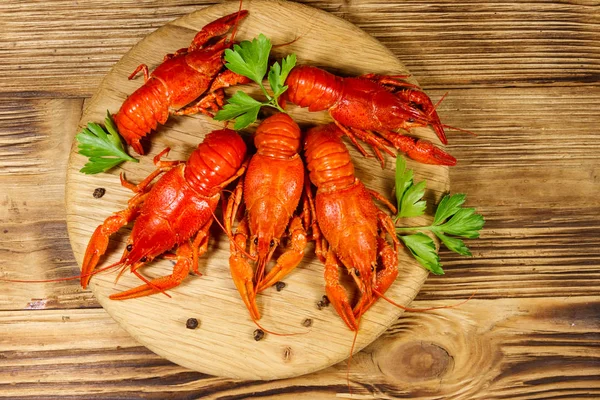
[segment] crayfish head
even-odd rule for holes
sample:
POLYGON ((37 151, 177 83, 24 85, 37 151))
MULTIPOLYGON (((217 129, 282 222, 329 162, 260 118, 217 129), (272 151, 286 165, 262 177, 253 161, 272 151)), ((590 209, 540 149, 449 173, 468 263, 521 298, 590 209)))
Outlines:
POLYGON ((376 282, 376 266, 375 262, 370 264, 364 264, 369 266, 361 269, 357 268, 350 271, 350 273, 353 277, 360 291, 360 296, 356 304, 353 309, 354 317, 358 320, 374 302, 376 300, 374 297, 374 291, 377 287, 376 282))
POLYGON ((376 282, 375 281, 376 276, 375 271, 375 266, 372 264, 360 264, 349 271, 359 290, 361 294, 361 297, 365 297, 369 300, 372 296, 372 289, 376 282))
POLYGON ((264 273, 266 266, 272 258, 273 254, 279 243, 279 239, 273 237, 273 235, 268 234, 264 234, 260 232, 252 238, 251 251, 252 253, 257 255, 257 266, 256 273, 257 279, 261 279, 264 275, 264 273))

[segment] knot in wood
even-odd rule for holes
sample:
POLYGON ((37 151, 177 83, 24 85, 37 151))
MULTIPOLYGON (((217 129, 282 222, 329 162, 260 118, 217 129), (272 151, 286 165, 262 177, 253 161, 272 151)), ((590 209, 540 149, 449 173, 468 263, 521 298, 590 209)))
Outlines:
POLYGON ((424 342, 413 342, 394 347, 390 352, 382 353, 382 358, 378 363, 382 371, 387 375, 396 379, 404 381, 423 381, 440 377, 452 367, 453 363, 453 358, 444 348, 434 343, 424 342))

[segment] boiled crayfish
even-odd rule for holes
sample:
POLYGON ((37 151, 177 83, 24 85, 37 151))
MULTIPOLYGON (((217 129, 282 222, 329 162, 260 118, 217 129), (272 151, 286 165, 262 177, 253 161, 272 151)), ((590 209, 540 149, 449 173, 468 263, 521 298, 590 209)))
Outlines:
POLYGON ((110 296, 111 299, 121 300, 149 295, 177 287, 190 271, 198 272, 198 258, 207 251, 210 227, 214 218, 214 212, 219 202, 222 189, 243 174, 245 168, 246 144, 234 130, 224 129, 211 132, 185 162, 159 160, 169 151, 168 147, 153 159, 158 168, 139 184, 134 185, 121 178, 122 184, 136 192, 135 196, 129 200, 127 208, 108 217, 94 232, 87 247, 82 266, 81 285, 86 288, 100 257, 106 252, 110 236, 131 221, 135 221, 126 249, 119 262, 125 268, 130 267, 131 272, 147 283, 138 287, 110 296), (176 259, 172 274, 149 281, 139 273, 138 268, 177 246, 176 255, 166 256, 176 259), (153 186, 152 180, 165 172, 153 186))
MULTIPOLYGON (((354 176, 354 168, 348 151, 341 139, 343 132, 333 123, 310 129, 306 134, 304 149, 310 180, 318 188, 311 207, 316 222, 313 226, 313 237, 316 242, 316 254, 325 265, 325 286, 327 295, 337 312, 351 330, 357 331, 360 318, 367 310, 393 283, 398 273, 397 269, 399 244, 391 218, 374 204, 373 197, 383 202, 394 211, 394 207, 378 193, 369 190, 354 176), (360 293, 360 300, 352 307, 347 291, 340 282, 339 266, 347 269, 360 293), (391 245, 385 238, 391 238, 391 245)), ((311 194, 311 188, 307 186, 307 193, 311 194)))
POLYGON ((416 139, 394 131, 400 129, 408 130, 415 127, 431 125, 443 144, 447 143, 444 127, 439 118, 434 106, 428 96, 414 85, 408 83, 396 76, 386 76, 371 74, 353 78, 342 78, 314 66, 297 66, 290 73, 286 81, 289 88, 286 94, 288 100, 302 107, 308 107, 309 111, 322 111, 327 110, 338 126, 353 142, 363 154, 367 154, 356 140, 358 138, 371 145, 382 163, 383 159, 380 149, 392 155, 387 146, 393 147, 422 163, 451 166, 456 164, 456 159, 425 139, 416 139))
POLYGON ((144 154, 145 152, 140 140, 157 127, 157 124, 165 124, 170 114, 183 115, 201 112, 209 114, 223 106, 223 88, 236 84, 249 83, 249 79, 224 68, 223 52, 234 44, 233 38, 222 37, 215 42, 213 39, 226 34, 242 19, 249 15, 247 10, 240 11, 220 18, 206 25, 195 36, 190 46, 179 50, 173 54, 166 55, 162 63, 149 75, 147 66, 142 64, 129 76, 130 80, 142 70, 144 74, 145 83, 125 100, 120 109, 113 117, 119 131, 128 144, 139 154, 144 154))
POLYGON ((294 215, 300 201, 304 184, 304 165, 298 153, 301 145, 301 130, 288 114, 278 113, 264 120, 256 130, 254 141, 257 151, 250 160, 247 171, 230 198, 225 215, 225 229, 232 238, 230 262, 231 275, 238 290, 253 319, 258 320, 260 316, 255 300, 255 295, 284 277, 296 267, 302 259, 307 242, 306 229, 302 218, 309 215, 306 201, 302 216, 294 215), (275 266, 266 274, 265 270, 286 231, 290 238, 290 246, 277 259, 275 266), (246 213, 233 234, 232 227, 239 208, 242 204, 242 198, 246 213), (248 257, 256 257, 256 270, 254 273, 248 257), (245 253, 249 243, 249 254, 245 253))

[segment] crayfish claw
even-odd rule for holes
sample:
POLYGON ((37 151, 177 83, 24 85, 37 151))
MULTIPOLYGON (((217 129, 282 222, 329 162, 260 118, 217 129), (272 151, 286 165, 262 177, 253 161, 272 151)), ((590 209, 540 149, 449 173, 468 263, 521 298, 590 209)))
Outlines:
POLYGON ((173 268, 172 274, 167 276, 157 278, 149 281, 136 271, 144 262, 138 262, 131 267, 133 273, 145 282, 145 284, 116 294, 110 295, 109 298, 113 300, 122 300, 146 296, 166 291, 177 286, 189 275, 189 271, 193 268, 193 259, 194 261, 193 251, 189 243, 183 243, 177 250, 176 255, 177 261, 173 268))
POLYGON ((330 302, 334 307, 337 313, 352 331, 358 331, 358 322, 355 316, 348 297, 346 290, 340 283, 339 268, 337 258, 331 249, 330 249, 327 254, 325 269, 326 293, 330 302))
POLYGON ((201 49, 208 41, 214 37, 221 36, 225 34, 240 20, 246 17, 248 14, 248 10, 241 10, 220 18, 204 26, 195 36, 192 43, 191 50, 201 49))
POLYGON ((414 138, 391 131, 378 132, 398 150, 404 153, 410 158, 416 161, 426 164, 450 166, 454 166, 457 162, 456 158, 441 149, 428 140, 414 138))

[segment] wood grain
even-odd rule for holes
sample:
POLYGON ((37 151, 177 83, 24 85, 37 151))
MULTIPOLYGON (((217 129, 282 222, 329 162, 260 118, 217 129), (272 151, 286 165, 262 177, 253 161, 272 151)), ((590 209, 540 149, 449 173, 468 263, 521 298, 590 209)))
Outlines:
MULTIPOLYGON (((600 370, 599 353, 585 351, 600 342, 600 328, 597 323, 598 298, 583 297, 570 300, 524 299, 473 300, 459 308, 407 314, 389 329, 386 335, 353 358, 349 375, 354 398, 438 398, 481 399, 500 398, 523 399, 564 397, 569 398, 592 398, 600 393, 600 388, 594 383, 600 370), (526 333, 522 327, 534 325, 526 333)), ((330 398, 349 397, 345 382, 347 369, 344 363, 313 374, 296 378, 269 382, 251 381, 234 381, 193 372, 168 362, 136 344, 125 331, 101 310, 46 310, 37 312, 15 311, 0 314, 0 389, 0 398, 23 399, 28 392, 40 393, 42 399, 55 397, 100 399, 137 397, 139 389, 143 388, 142 398, 162 398, 166 395, 173 399, 206 398, 240 399, 250 397, 303 398, 330 398), (74 343, 69 335, 74 331, 80 332, 80 340, 74 343), (10 384, 16 375, 19 381, 18 385, 10 384), (64 376, 54 373, 58 367, 64 376)), ((444 304, 439 302, 414 302, 420 307, 444 304)))
MULTIPOLYGON (((454 304, 478 290, 473 300, 455 310, 405 315, 374 344, 354 357, 351 371, 355 398, 476 399, 593 399, 598 397, 599 294, 598 187, 597 131, 600 97, 597 1, 478 2, 468 3, 417 0, 410 2, 320 0, 303 2, 343 17, 373 35, 400 58, 435 100, 450 92, 439 108, 444 123, 474 131, 478 137, 451 132, 449 150, 460 162, 450 170, 452 192, 467 192, 467 203, 483 213, 487 221, 481 239, 468 241, 475 257, 465 258, 442 252, 446 276, 429 277, 413 306, 454 304), (450 365, 453 359, 463 362, 471 356, 486 370, 467 365, 464 371, 450 365), (421 335, 426 339, 422 346, 410 342, 421 335), (397 376, 389 371, 401 359, 397 376), (420 374, 408 376, 411 368, 420 374)), ((96 91, 102 77, 136 42, 165 23, 213 2, 195 1, 159 2, 67 1, 0 3, 0 166, 0 275, 33 278, 42 273, 47 277, 64 277, 78 270, 66 238, 64 195, 58 186, 68 158, 60 141, 71 141, 73 130, 56 124, 96 91), (35 188, 48 181, 55 185, 42 200, 35 188), (63 104, 50 110, 46 98, 63 104), (7 166, 8 154, 17 154, 7 166), (40 242, 46 253, 35 250, 40 242), (27 182, 21 191, 19 181, 27 182)), ((174 398, 348 398, 345 363, 305 377, 271 382, 233 381, 192 372, 165 361, 134 342, 76 282, 24 286, 0 284, 0 397, 11 399, 71 398, 76 399, 174 398), (48 309, 31 310, 28 303, 48 309)))
MULTIPOLYGON (((521 87, 562 85, 577 86, 597 83, 600 75, 598 13, 593 11, 597 5, 592 1, 576 1, 565 3, 546 1, 520 3, 503 0, 474 4, 437 1, 432 2, 418 1, 400 4, 396 2, 369 1, 317 0, 300 2, 319 8, 346 19, 378 39, 399 57, 425 88, 454 88, 478 85, 489 87, 517 86, 521 87)), ((69 96, 91 96, 106 73, 134 44, 165 23, 215 2, 202 0, 181 0, 167 3, 155 1, 141 3, 131 0, 116 2, 109 7, 101 0, 86 1, 85 6, 62 0, 53 0, 44 2, 4 3, 0 7, 4 27, 0 33, 5 55, 0 65, 0 87, 3 92, 29 96, 48 96, 50 91, 69 96)))
MULTIPOLYGON (((0 274, 11 279, 55 279, 76 275, 78 271, 68 239, 64 198, 67 156, 70 150, 72 133, 77 127, 81 113, 82 100, 76 99, 29 99, 16 102, 3 99, 0 103, 0 200, 2 206, 0 210, 0 251, 1 257, 0 274)), ((92 295, 83 291, 71 282, 9 285, 1 283, 0 309, 30 309, 50 307, 72 308, 98 306, 92 295)))

